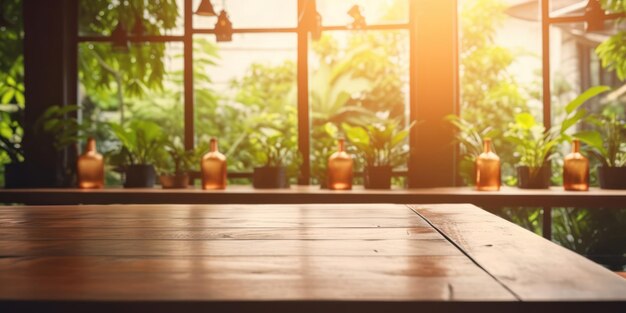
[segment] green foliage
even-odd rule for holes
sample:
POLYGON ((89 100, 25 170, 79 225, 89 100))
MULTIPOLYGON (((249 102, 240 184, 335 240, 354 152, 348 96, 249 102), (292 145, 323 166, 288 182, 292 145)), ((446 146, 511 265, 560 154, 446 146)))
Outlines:
POLYGON ((626 166, 626 122, 618 118, 616 114, 607 114, 603 115, 592 115, 588 120, 600 130, 589 130, 578 132, 574 136, 591 147, 593 155, 605 166, 612 167, 619 167, 626 166))
MULTIPOLYGON (((312 142, 311 167, 313 176, 317 183, 324 184, 326 180, 326 171, 328 157, 335 151, 336 141, 342 131, 341 125, 345 123, 351 126, 366 126, 379 120, 376 114, 398 120, 404 123, 405 115, 404 75, 406 75, 408 66, 404 57, 402 47, 409 43, 405 33, 395 31, 373 32, 350 32, 348 39, 343 45, 330 34, 324 34, 320 40, 313 43, 312 49, 315 53, 317 66, 312 69, 310 76, 310 85, 312 128, 311 132, 312 142)), ((355 146, 347 146, 348 153, 356 153, 355 146)), ((355 169, 361 168, 360 160, 356 159, 355 169)), ((397 4, 390 6, 390 10, 396 9, 402 6, 397 4)), ((390 11, 390 19, 397 14, 390 11)))
MULTIPOLYGON (((124 96, 139 97, 145 96, 149 91, 162 90, 165 76, 164 66, 164 60, 166 45, 161 43, 149 44, 132 44, 128 53, 115 52, 111 44, 81 44, 78 62, 80 83, 88 92, 89 97, 104 108, 120 110, 120 123, 124 123, 126 107, 126 100, 124 96)), ((108 35, 120 20, 129 32, 137 17, 143 16, 142 20, 146 34, 159 35, 175 27, 179 11, 175 0, 146 1, 142 0, 123 1, 115 4, 108 0, 81 0, 79 6, 79 29, 82 33, 108 35)))
POLYGON ((52 106, 48 108, 35 124, 35 128, 38 134, 48 133, 54 137, 53 146, 59 151, 72 145, 76 145, 80 141, 92 136, 91 132, 92 128, 90 121, 79 122, 75 116, 81 108, 75 105, 67 105, 65 106, 52 106))
MULTIPOLYGON (((604 41, 596 48, 596 52, 602 62, 603 67, 611 71, 615 71, 618 78, 622 81, 626 79, 626 31, 621 30, 604 41)), ((626 1, 622 0, 601 0, 603 8, 614 13, 626 13, 626 1)), ((621 18, 615 21, 618 25, 623 25, 625 19, 621 18)))
POLYGON ((23 111, 19 105, 11 104, 4 104, 0 106, 0 158, 1 164, 12 163, 17 163, 23 161, 23 149, 22 145, 23 129, 18 121, 14 116, 21 115, 23 111))
MULTIPOLYGON (((489 127, 483 129, 479 129, 473 124, 456 115, 448 115, 445 119, 457 129, 455 136, 456 141, 460 146, 460 155, 462 158, 460 165, 462 169, 460 174, 462 175, 466 182, 472 184, 474 181, 473 176, 474 166, 477 156, 483 152, 483 140, 486 138, 494 138, 500 135, 500 131, 489 127)), ((491 147, 495 151, 495 147, 491 147)))
POLYGON ((294 147, 297 146, 297 137, 291 132, 284 133, 283 130, 276 129, 272 127, 261 126, 260 128, 251 135, 251 142, 262 148, 261 152, 257 155, 257 159, 263 163, 263 166, 270 167, 279 167, 289 165, 294 159, 295 155, 294 147))
POLYGON ((0 165, 8 163, 15 163, 23 161, 23 154, 22 137, 24 132, 22 127, 24 110, 24 80, 23 57, 23 29, 21 0, 7 0, 0 2, 0 12, 4 12, 4 17, 11 25, 0 29, 0 165))
POLYGON ((510 142, 516 146, 516 151, 519 156, 519 165, 526 166, 533 168, 540 168, 555 155, 555 147, 560 143, 571 138, 567 133, 568 130, 584 118, 587 114, 586 110, 580 108, 586 101, 593 97, 610 89, 609 87, 603 86, 597 86, 589 89, 570 102, 565 108, 567 114, 560 126, 554 126, 548 130, 529 113, 520 113, 515 115, 515 122, 510 124, 509 128, 505 133, 505 138, 510 142))
POLYGON ((168 157, 163 157, 156 160, 156 167, 158 172, 162 175, 178 175, 186 173, 193 169, 195 164, 197 164, 199 159, 197 151, 185 149, 182 139, 177 136, 170 136, 164 143, 164 147, 168 157))
POLYGON ((225 103, 226 114, 233 115, 233 119, 225 121, 224 130, 220 135, 233 136, 233 140, 227 140, 230 145, 227 150, 227 155, 233 155, 236 159, 233 166, 239 165, 241 169, 249 169, 255 166, 287 166, 292 177, 298 172, 299 160, 297 149, 296 70, 295 64, 289 60, 277 65, 268 65, 257 63, 252 64, 245 76, 231 82, 231 86, 237 90, 234 103, 225 103))
POLYGON ((405 139, 408 137, 410 129, 416 124, 414 123, 405 128, 400 130, 400 122, 392 120, 385 120, 374 124, 365 126, 351 126, 346 123, 341 125, 350 143, 356 147, 363 158, 368 167, 377 166, 390 166, 395 167, 405 163, 409 154, 408 146, 405 143, 405 139))
POLYGON ((133 120, 123 125, 115 123, 110 123, 109 126, 122 145, 117 152, 112 155, 111 159, 114 164, 122 167, 135 164, 142 165, 158 163, 160 159, 164 157, 164 151, 163 146, 166 141, 163 131, 159 125, 151 121, 133 120))
MULTIPOLYGON (((495 41, 496 32, 506 17, 504 13, 507 5, 503 0, 472 0, 461 2, 460 25, 461 32, 460 39, 460 96, 461 118, 469 125, 479 132, 490 129, 501 131, 507 128, 509 124, 513 123, 516 114, 530 111, 528 105, 529 100, 540 96, 532 93, 517 82, 515 76, 508 70, 520 53, 514 53, 508 49, 497 45, 495 41)), ((514 169, 509 165, 515 162, 514 154, 515 146, 504 139, 500 132, 492 137, 493 145, 498 148, 498 154, 502 161, 504 178, 514 176, 514 169)), ((468 158, 464 157, 460 162, 461 176, 466 178, 467 184, 473 180, 467 178, 473 177, 473 163, 468 162, 468 158)))

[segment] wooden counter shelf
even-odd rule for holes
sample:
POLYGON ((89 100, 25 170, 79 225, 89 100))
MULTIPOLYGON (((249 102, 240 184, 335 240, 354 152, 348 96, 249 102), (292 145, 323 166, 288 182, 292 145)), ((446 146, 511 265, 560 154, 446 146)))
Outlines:
POLYGON ((192 188, 182 190, 153 188, 149 189, 134 189, 110 188, 98 190, 64 189, 0 189, 0 203, 20 203, 34 205, 108 204, 286 204, 311 203, 469 203, 486 208, 492 207, 515 206, 537 207, 626 208, 626 190, 605 190, 594 188, 587 192, 568 192, 557 186, 546 190, 526 190, 506 187, 497 192, 480 192, 467 187, 426 188, 420 189, 367 190, 359 186, 350 191, 334 191, 321 189, 317 186, 293 186, 289 189, 271 189, 267 190, 255 189, 249 186, 229 186, 226 190, 208 191, 192 188))

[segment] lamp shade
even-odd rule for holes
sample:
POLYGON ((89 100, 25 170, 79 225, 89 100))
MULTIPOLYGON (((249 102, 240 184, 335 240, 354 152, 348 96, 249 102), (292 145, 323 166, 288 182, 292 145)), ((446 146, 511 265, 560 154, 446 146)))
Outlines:
POLYGON ((586 20, 585 27, 585 31, 589 32, 600 31, 605 30, 605 13, 603 8, 598 0, 589 0, 585 9, 584 15, 586 20))
POLYGON ((7 28, 13 26, 7 19, 4 14, 4 12, 2 9, 2 7, 0 7, 0 28, 7 28))
POLYGON ((232 37, 233 31, 231 22, 226 11, 222 10, 218 16, 218 20, 215 26, 215 33, 217 42, 223 42, 232 41, 232 37))
POLYGON ((353 22, 348 26, 352 29, 362 29, 366 27, 366 23, 365 18, 361 12, 361 8, 357 5, 355 5, 351 7, 351 9, 346 13, 353 18, 353 22))
POLYGON ((316 41, 320 39, 322 34, 322 17, 316 10, 315 15, 315 19, 313 27, 311 30, 311 38, 316 41))
POLYGON ((196 15, 205 16, 217 16, 217 15, 210 0, 201 0, 200 4, 197 9, 195 13, 196 15))
POLYGON ((112 46, 113 50, 119 52, 129 52, 129 43, 126 29, 123 23, 120 21, 114 29, 111 34, 111 38, 112 46))
POLYGON ((144 34, 145 30, 144 24, 143 23, 143 19, 141 15, 137 14, 135 17, 135 20, 134 25, 132 29, 132 34, 136 36, 141 36, 144 34))

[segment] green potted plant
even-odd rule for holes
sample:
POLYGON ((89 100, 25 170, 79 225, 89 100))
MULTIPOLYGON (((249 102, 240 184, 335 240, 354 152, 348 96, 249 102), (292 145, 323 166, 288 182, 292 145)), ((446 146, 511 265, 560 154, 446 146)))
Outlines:
POLYGON ((253 175, 253 186, 260 189, 279 188, 289 188, 289 171, 288 166, 297 163, 296 154, 293 149, 296 145, 296 137, 289 134, 286 134, 281 131, 271 127, 260 127, 256 133, 252 135, 252 142, 262 147, 261 152, 257 155, 257 159, 264 160, 263 166, 254 168, 253 175))
POLYGON ((604 189, 626 189, 626 122, 619 119, 615 113, 608 113, 600 115, 594 115, 587 119, 601 131, 595 130, 583 131, 573 135, 591 147, 591 153, 601 162, 601 166, 598 168, 600 187, 604 189))
POLYGON ((495 138, 501 135, 499 131, 491 127, 487 127, 480 129, 475 125, 465 120, 457 115, 454 114, 446 116, 446 120, 454 126, 458 130, 455 134, 455 140, 460 146, 460 155, 462 158, 459 163, 459 167, 461 171, 461 176, 468 184, 473 185, 476 183, 476 174, 475 165, 477 157, 484 152, 483 140, 486 138, 495 138))
POLYGON ((56 105, 48 108, 40 118, 35 122, 35 131, 46 133, 54 137, 53 142, 54 147, 61 157, 61 162, 59 166, 61 172, 57 183, 62 186, 69 187, 76 186, 76 160, 71 158, 72 155, 78 157, 78 143, 93 135, 96 129, 99 125, 90 121, 80 121, 75 117, 82 107, 75 105, 68 105, 60 106, 56 105), (66 151, 69 148, 72 153, 68 155, 66 151))
POLYGON ((18 105, 14 104, 5 104, 0 106, 0 150, 5 155, 3 162, 9 161, 4 166, 4 184, 5 188, 22 188, 27 187, 28 180, 27 169, 24 159, 23 147, 21 143, 23 135, 23 130, 18 121, 13 118, 14 115, 21 114, 22 111, 18 105))
POLYGON ((154 186, 156 179, 156 173, 154 165, 159 159, 166 157, 163 147, 165 141, 161 127, 152 121, 133 120, 124 125, 113 123, 110 124, 111 129, 121 143, 121 147, 110 156, 111 163, 125 174, 124 188, 150 188, 154 186))
POLYGON ((505 133, 505 138, 510 142, 516 146, 516 151, 519 158, 517 169, 518 187, 526 189, 545 189, 550 186, 551 170, 550 163, 551 159, 555 157, 556 153, 555 149, 557 145, 566 140, 572 139, 566 132, 588 114, 585 109, 579 109, 581 105, 589 99, 610 89, 605 86, 597 86, 589 89, 565 106, 565 111, 566 115, 560 125, 556 125, 547 130, 544 126, 535 119, 532 114, 524 112, 516 114, 513 122, 505 133))
POLYGON ((159 174, 159 179, 162 187, 166 189, 187 188, 189 183, 189 171, 191 170, 194 159, 196 155, 195 151, 191 150, 186 150, 180 137, 174 137, 169 139, 165 145, 165 149, 169 157, 157 160, 157 167, 159 174))
POLYGON ((400 122, 393 120, 389 121, 382 121, 366 126, 351 126, 344 123, 342 127, 347 138, 358 150, 365 162, 364 177, 364 186, 368 189, 390 189, 392 173, 393 168, 401 164, 405 164, 409 153, 409 149, 405 142, 410 130, 415 124, 414 122, 406 128, 399 130, 400 122))

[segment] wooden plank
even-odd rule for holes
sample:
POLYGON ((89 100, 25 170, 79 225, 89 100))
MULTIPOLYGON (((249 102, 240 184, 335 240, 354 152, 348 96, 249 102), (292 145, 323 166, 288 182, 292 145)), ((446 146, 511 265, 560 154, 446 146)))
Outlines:
POLYGON ((443 239, 438 240, 287 240, 210 240, 206 241, 188 240, 67 240, 41 241, 11 240, 0 240, 0 257, 15 256, 227 256, 231 255, 254 256, 323 256, 359 255, 363 256, 390 255, 459 255, 459 251, 443 239))
POLYGON ((31 241, 42 240, 171 240, 215 240, 220 239, 233 240, 237 239, 254 240, 329 240, 333 239, 346 240, 366 240, 389 239, 423 240, 444 239, 441 235, 429 227, 399 228, 223 228, 201 229, 145 228, 96 228, 88 227, 78 228, 59 227, 55 228, 0 228, 0 240, 27 240, 31 241))
POLYGON ((201 219, 156 219, 144 218, 122 219, 72 219, 23 217, 21 218, 0 218, 0 228, 54 228, 58 227, 87 228, 183 228, 187 230, 199 228, 244 228, 248 227, 261 228, 290 228, 294 227, 311 228, 392 228, 429 227, 429 225, 421 219, 415 218, 304 218, 297 217, 287 218, 223 218, 201 219))
POLYGON ((304 205, 292 205, 288 206, 274 205, 262 205, 258 206, 250 205, 229 206, 217 205, 143 205, 123 206, 119 205, 107 206, 97 205, 70 207, 66 206, 22 207, 10 207, 0 210, 0 219, 7 219, 30 217, 34 211, 37 219, 48 218, 74 219, 78 218, 105 219, 138 218, 163 219, 188 219, 229 218, 235 217, 246 218, 352 218, 356 217, 403 218, 414 217, 414 213, 404 206, 398 205, 381 204, 367 205, 362 204, 352 205, 320 205, 313 209, 304 205))
POLYGON ((249 186, 230 186, 224 191, 206 191, 192 188, 183 190, 143 189, 131 189, 113 188, 98 190, 60 189, 36 189, 12 190, 0 189, 0 203, 23 203, 35 205, 112 204, 243 204, 263 204, 334 203, 468 203, 483 207, 520 206, 582 207, 595 208, 601 207, 618 208, 626 208, 626 190, 605 190, 594 188, 587 192, 576 192, 564 191, 560 186, 545 190, 526 190, 504 186, 499 192, 479 192, 467 187, 453 187, 410 189, 376 190, 365 190, 358 186, 350 191, 339 191, 323 190, 316 186, 294 186, 290 189, 268 190, 256 190, 249 186))
POLYGON ((452 241, 460 247, 483 268, 506 286, 524 301, 547 301, 626 300, 626 282, 608 270, 572 252, 507 221, 471 205, 448 205, 410 205, 414 210, 429 221, 452 241))
POLYGON ((0 299, 99 300, 231 300, 245 301, 252 300, 335 300, 365 299, 369 301, 382 300, 444 300, 515 300, 510 294, 463 255, 452 256, 388 257, 234 257, 121 257, 70 257, 6 258, 0 259, 0 281, 4 282, 0 287, 0 299))

